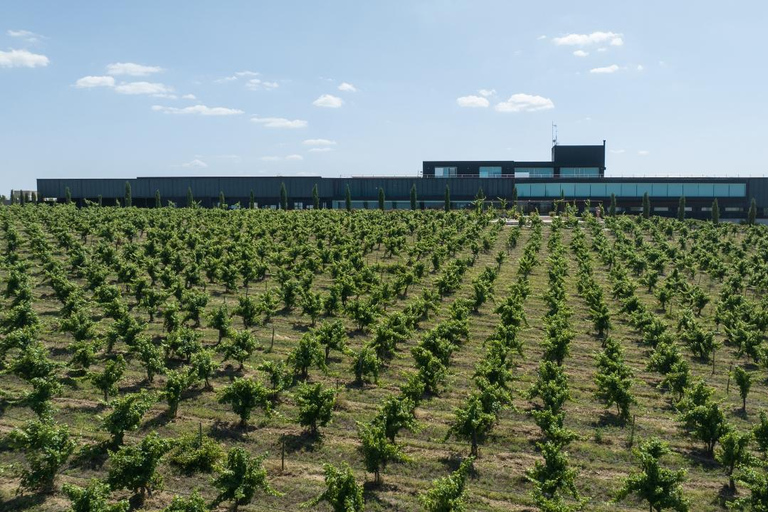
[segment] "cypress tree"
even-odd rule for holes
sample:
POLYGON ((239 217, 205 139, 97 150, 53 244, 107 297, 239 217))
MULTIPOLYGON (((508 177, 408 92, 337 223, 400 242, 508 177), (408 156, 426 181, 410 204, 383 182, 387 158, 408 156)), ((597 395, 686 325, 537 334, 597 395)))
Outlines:
POLYGON ((125 186, 124 203, 125 207, 131 207, 132 205, 132 196, 131 187, 130 183, 127 181, 125 182, 125 186))
POLYGON ((385 193, 383 187, 379 187, 378 198, 378 206, 380 210, 384 210, 385 206, 385 193))
POLYGON ((410 202, 411 210, 416 210, 417 208, 417 192, 415 182, 412 186, 410 193, 410 202))
POLYGON ((651 218, 650 217, 651 208, 650 204, 650 200, 648 192, 646 192, 643 197, 642 208, 642 214, 645 219, 651 218))
POLYGON ((314 209, 319 209, 320 207, 320 202, 318 188, 317 184, 315 184, 312 190, 312 194, 313 206, 314 209))
POLYGON ((15 204, 16 200, 15 196, 14 191, 15 190, 11 189, 10 194, 10 204, 13 205, 15 204))
POLYGON ((445 189, 444 208, 446 212, 450 211, 451 207, 450 191, 449 186, 447 183, 445 189))
POLYGON ((513 185, 512 194, 512 204, 514 209, 518 208, 517 207, 518 195, 517 187, 513 185))
POLYGON ((677 219, 682 222, 685 218, 686 199, 684 195, 680 197, 679 202, 677 215, 677 219))
POLYGON ((99 195, 98 196, 98 205, 99 207, 103 206, 103 198, 101 194, 99 195))
POLYGON ((282 184, 281 182, 280 197, 280 209, 285 210, 289 209, 288 208, 288 198, 287 191, 284 181, 282 184))
POLYGON ((192 187, 188 187, 186 199, 186 206, 189 207, 193 207, 194 205, 194 201, 193 194, 191 188, 192 187))
POLYGON ((159 190, 160 189, 157 189, 155 195, 155 206, 156 208, 160 208, 162 206, 161 203, 161 194, 159 190))
POLYGON ((20 190, 19 193, 19 204, 22 206, 24 206, 26 202, 26 198, 23 190, 20 190))
POLYGON ((65 200, 66 204, 71 204, 72 200, 71 192, 69 186, 65 187, 65 200))
POLYGON ((249 205, 249 209, 254 209, 255 207, 255 199, 253 190, 250 191, 249 205))
POLYGON ((609 216, 614 217, 616 216, 616 210, 617 202, 615 193, 612 193, 611 196, 610 201, 609 212, 609 216))
POLYGON ((352 204, 351 193, 350 189, 349 184, 346 185, 345 196, 345 205, 347 212, 351 212, 352 208, 352 204))
POLYGON ((717 199, 718 198, 715 198, 712 204, 712 212, 711 210, 712 220, 713 224, 719 224, 719 220, 720 214, 719 205, 717 199))
POLYGON ((220 191, 219 198, 219 206, 220 208, 224 208, 226 207, 225 202, 225 197, 223 191, 220 191))
POLYGON ((754 225, 756 221, 757 212, 756 201, 753 197, 751 200, 750 207, 748 213, 748 217, 747 221, 748 225, 754 225))

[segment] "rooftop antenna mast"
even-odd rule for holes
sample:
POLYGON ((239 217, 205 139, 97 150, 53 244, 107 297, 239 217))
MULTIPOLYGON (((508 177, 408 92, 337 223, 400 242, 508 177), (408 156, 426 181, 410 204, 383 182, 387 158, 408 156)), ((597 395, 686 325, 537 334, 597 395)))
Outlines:
POLYGON ((555 147, 558 143, 557 126, 553 121, 552 126, 552 143, 555 147))

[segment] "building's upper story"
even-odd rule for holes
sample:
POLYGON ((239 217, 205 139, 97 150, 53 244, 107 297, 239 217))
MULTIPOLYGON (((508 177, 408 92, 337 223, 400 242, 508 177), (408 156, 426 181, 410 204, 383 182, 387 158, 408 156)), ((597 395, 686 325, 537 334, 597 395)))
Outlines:
POLYGON ((520 179, 531 178, 596 178, 603 177, 605 172, 605 140, 602 145, 553 145, 551 161, 423 161, 422 177, 430 178, 459 177, 478 177, 482 178, 505 177, 520 179))

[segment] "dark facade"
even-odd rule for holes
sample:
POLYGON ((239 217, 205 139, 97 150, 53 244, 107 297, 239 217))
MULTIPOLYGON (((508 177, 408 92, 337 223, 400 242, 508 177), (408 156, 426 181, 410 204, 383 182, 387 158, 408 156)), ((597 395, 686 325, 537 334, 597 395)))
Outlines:
POLYGON ((259 207, 278 207, 281 185, 285 184, 291 209, 306 208, 312 206, 312 190, 316 185, 322 208, 343 208, 347 185, 355 208, 378 208, 378 189, 385 190, 385 208, 410 208, 410 190, 416 185, 418 208, 442 208, 447 186, 454 209, 470 205, 481 189, 488 201, 503 199, 511 202, 516 190, 519 205, 528 210, 550 211, 553 203, 561 198, 583 205, 587 199, 594 206, 601 203, 607 206, 613 193, 620 211, 639 212, 645 192, 649 194, 654 215, 676 215, 679 198, 685 196, 689 217, 709 218, 712 201, 717 197, 722 218, 745 218, 752 197, 756 199, 759 217, 765 217, 768 212, 768 178, 554 178, 513 178, 455 177, 451 178, 397 177, 326 178, 322 177, 181 177, 118 179, 37 179, 38 192, 40 199, 63 202, 68 188, 73 201, 84 205, 84 200, 97 201, 100 195, 107 206, 124 197, 126 180, 131 186, 133 206, 152 207, 155 203, 155 195, 159 190, 164 206, 169 199, 181 207, 186 204, 187 189, 191 189, 194 199, 206 207, 217 205, 220 192, 224 194, 227 203, 248 206, 251 190, 259 207))
POLYGON ((602 145, 553 145, 550 161, 424 161, 422 169, 422 176, 428 178, 476 177, 487 178, 572 178, 583 177, 594 178, 603 177, 605 173, 605 140, 602 145))

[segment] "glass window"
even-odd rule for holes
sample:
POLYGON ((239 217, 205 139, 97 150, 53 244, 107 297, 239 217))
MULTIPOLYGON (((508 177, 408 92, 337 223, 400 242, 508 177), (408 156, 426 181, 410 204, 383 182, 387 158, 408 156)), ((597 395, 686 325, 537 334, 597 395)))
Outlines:
POLYGON ((699 189, 698 184, 694 183, 683 183, 683 195, 690 197, 699 197, 699 189))
MULTIPOLYGON (((562 183, 561 185, 561 189, 563 193, 566 198, 571 198, 575 196, 575 184, 573 183, 562 183)), ((561 194, 558 194, 558 198, 559 196, 561 194)))
POLYGON ((624 197, 637 197, 637 185, 634 183, 621 183, 621 193, 617 195, 624 197))
POLYGON ((652 184, 648 183, 639 183, 635 185, 637 186, 636 194, 639 198, 640 197, 644 196, 647 192, 649 196, 652 195, 652 184))
POLYGON ((613 194, 614 194, 618 197, 622 195, 621 190, 621 184, 619 183, 607 183, 606 186, 606 196, 609 197, 613 194))
MULTIPOLYGON (((545 184, 541 183, 537 184, 531 184, 530 187, 530 191, 531 197, 545 197, 545 184)), ((559 196, 559 191, 558 194, 559 196)))
POLYGON ((607 184, 590 184, 590 195, 593 197, 608 197, 610 194, 607 193, 607 184))
POLYGON ((574 186, 574 191, 573 196, 579 198, 589 198, 592 194, 591 189, 591 185, 588 183, 575 183, 574 186))
POLYGON ((705 197, 714 197, 714 184, 710 183, 701 183, 703 184, 699 184, 699 195, 705 197))
POLYGON ((668 197, 668 184, 664 183, 653 183, 652 186, 652 190, 650 195, 656 197, 668 197))
POLYGON ((599 177, 599 169, 595 167, 564 167, 560 169, 560 177, 599 177))
POLYGON ((527 184, 522 184, 524 185, 516 185, 517 190, 518 194, 518 197, 530 197, 531 193, 531 188, 530 190, 531 185, 527 184))
POLYGON ((746 184, 740 183, 742 184, 729 184, 729 193, 730 197, 744 197, 746 194, 746 184))
POLYGON ((683 195, 683 185, 680 183, 668 183, 667 186, 667 197, 679 197, 683 195))
POLYGON ((544 178, 550 178, 554 176, 554 168, 541 168, 523 167, 519 167, 514 170, 516 177, 544 178))
POLYGON ((482 178, 496 177, 500 177, 502 173, 502 167, 485 167, 481 166, 479 169, 479 176, 482 178))
POLYGON ((435 167, 435 177, 455 177, 457 174, 457 167, 435 167))
POLYGON ((559 198, 561 194, 561 185, 563 184, 557 183, 546 183, 545 186, 545 197, 552 198, 559 198))
POLYGON ((713 185, 714 191, 714 196, 719 197, 725 197, 729 196, 729 185, 727 184, 715 184, 713 185))

